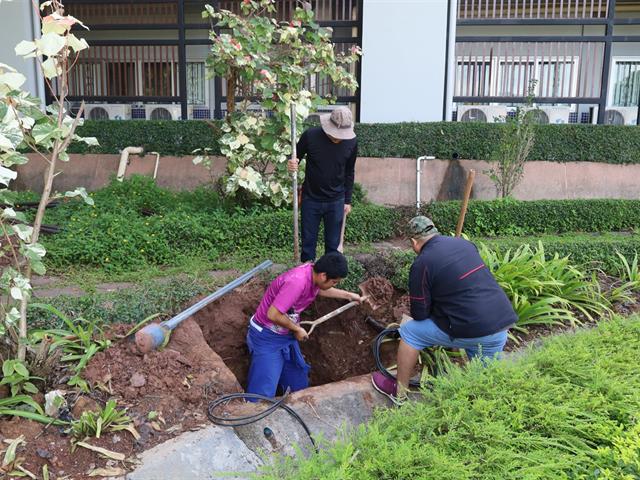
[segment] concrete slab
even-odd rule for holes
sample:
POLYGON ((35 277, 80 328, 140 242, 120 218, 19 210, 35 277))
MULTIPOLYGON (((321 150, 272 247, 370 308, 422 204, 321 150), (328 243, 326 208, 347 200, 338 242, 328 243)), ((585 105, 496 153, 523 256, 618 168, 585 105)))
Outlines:
MULTIPOLYGON (((371 385, 369 374, 339 382, 311 388, 292 394, 286 404, 294 409, 307 425, 317 443, 336 440, 351 429, 370 420, 376 407, 388 407, 392 405, 389 399, 375 391, 371 385)), ((250 425, 234 428, 240 439, 253 451, 265 458, 271 458, 273 454, 296 455, 296 446, 300 447, 305 454, 313 450, 309 439, 302 426, 286 411, 280 409, 268 417, 250 425), (270 429, 271 435, 265 435, 265 428, 270 429)), ((256 408, 263 409, 264 405, 256 408)))
POLYGON ((262 462, 237 436, 232 429, 212 425, 200 430, 183 434, 159 445, 143 453, 140 458, 141 465, 137 469, 126 476, 126 480, 169 480, 182 479, 197 480, 228 479, 243 479, 248 478, 250 472, 255 472, 262 462))

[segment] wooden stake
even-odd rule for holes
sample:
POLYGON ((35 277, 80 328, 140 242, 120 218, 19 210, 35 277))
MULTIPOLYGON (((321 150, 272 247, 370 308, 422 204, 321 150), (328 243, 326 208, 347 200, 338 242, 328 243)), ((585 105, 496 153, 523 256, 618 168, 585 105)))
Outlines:
POLYGON ((456 230, 455 236, 460 237, 463 227, 468 204, 475 177, 475 170, 470 170, 467 179, 463 200, 457 225, 456 230))

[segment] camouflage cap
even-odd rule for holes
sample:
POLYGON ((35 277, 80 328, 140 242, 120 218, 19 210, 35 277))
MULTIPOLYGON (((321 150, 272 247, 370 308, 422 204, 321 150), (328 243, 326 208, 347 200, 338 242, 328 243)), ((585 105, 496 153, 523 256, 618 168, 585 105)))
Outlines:
POLYGON ((439 233, 432 220, 425 216, 416 216, 409 221, 407 225, 406 231, 407 235, 413 238, 425 237, 425 236, 434 234, 439 233))

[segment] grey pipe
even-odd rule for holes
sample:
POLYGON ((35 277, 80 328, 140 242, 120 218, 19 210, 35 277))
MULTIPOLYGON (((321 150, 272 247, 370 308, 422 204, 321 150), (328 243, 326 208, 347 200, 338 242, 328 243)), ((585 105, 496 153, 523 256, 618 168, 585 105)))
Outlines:
POLYGON ((172 318, 160 324, 170 330, 172 330, 182 321, 212 302, 251 279, 254 276, 261 271, 265 270, 274 264, 271 260, 266 260, 258 266, 234 280, 210 295, 206 297, 172 318))

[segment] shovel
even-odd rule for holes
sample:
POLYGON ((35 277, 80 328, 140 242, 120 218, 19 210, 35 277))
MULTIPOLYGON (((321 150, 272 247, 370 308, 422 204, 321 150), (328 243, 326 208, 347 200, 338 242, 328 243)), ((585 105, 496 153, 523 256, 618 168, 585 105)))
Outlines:
MULTIPOLYGON (((361 303, 356 301, 352 301, 331 312, 330 312, 315 320, 311 321, 301 321, 299 325, 311 325, 310 331, 306 332, 310 335, 317 326, 361 303)), ((381 306, 374 303, 373 298, 367 291, 365 285, 360 283, 359 288, 362 294, 361 297, 363 302, 367 302, 373 311, 377 310, 381 306)))
POLYGON ((343 253, 344 247, 344 239, 346 223, 347 216, 346 211, 343 215, 343 219, 340 236, 340 242, 338 248, 337 247, 338 252, 343 253))

